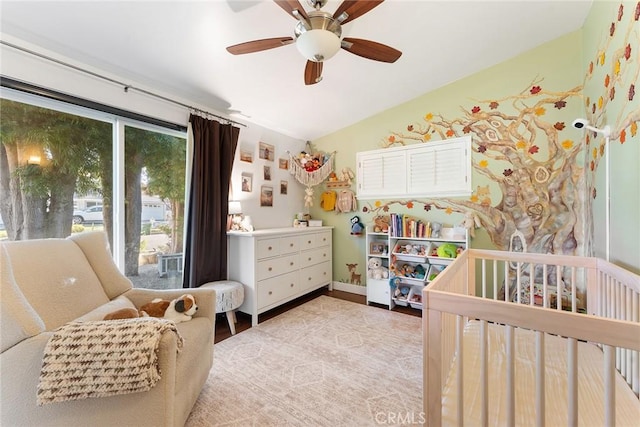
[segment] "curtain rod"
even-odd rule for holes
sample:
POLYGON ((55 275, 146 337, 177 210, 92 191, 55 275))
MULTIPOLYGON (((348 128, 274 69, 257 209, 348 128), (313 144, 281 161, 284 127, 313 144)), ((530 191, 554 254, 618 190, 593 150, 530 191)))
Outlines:
POLYGON ((29 54, 63 66, 92 76, 123 87, 125 94, 132 90, 159 99, 163 101, 189 109, 189 110, 209 116, 215 117, 224 121, 246 127, 246 125, 244 124, 204 110, 189 105, 144 89, 138 88, 130 84, 124 83, 120 81, 100 74, 57 59, 40 53, 11 43, 4 40, 0 40, 0 43, 9 47, 29 54))

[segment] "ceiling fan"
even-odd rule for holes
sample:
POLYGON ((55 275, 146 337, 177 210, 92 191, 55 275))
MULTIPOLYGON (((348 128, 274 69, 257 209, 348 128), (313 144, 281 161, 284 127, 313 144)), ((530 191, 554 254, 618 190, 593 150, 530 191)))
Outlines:
POLYGON ((322 80, 322 74, 323 62, 335 55, 341 48, 356 55, 369 59, 384 62, 393 63, 402 55, 400 51, 380 43, 368 40, 353 38, 342 38, 342 25, 363 15, 382 3, 385 0, 344 0, 333 15, 320 10, 328 0, 306 0, 315 10, 306 13, 298 0, 274 0, 276 4, 299 21, 296 25, 294 31, 295 39, 291 37, 280 37, 256 40, 242 43, 227 47, 227 51, 235 55, 257 52, 296 43, 297 48, 307 60, 304 75, 304 80, 306 85, 316 84, 322 80))

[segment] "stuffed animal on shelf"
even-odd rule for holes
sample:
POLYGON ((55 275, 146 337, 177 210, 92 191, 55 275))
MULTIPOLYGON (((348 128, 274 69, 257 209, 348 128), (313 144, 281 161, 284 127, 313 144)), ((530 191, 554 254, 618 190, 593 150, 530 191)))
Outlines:
POLYGON ((146 304, 141 307, 140 311, 148 314, 149 316, 154 317, 163 318, 175 321, 177 323, 190 320, 198 309, 194 296, 190 294, 185 294, 178 298, 170 301, 157 298, 146 304))
POLYGON ((371 257, 368 262, 368 277, 375 279, 387 279, 389 276, 389 272, 387 268, 383 266, 381 258, 375 257, 371 257))
POLYGON ((379 215, 375 217, 374 216, 373 222, 374 220, 374 232, 380 232, 387 233, 389 229, 390 217, 388 216, 383 215, 379 215))
POLYGON ((432 222, 431 225, 431 235, 430 237, 435 238, 439 238, 442 236, 440 236, 442 228, 442 223, 436 222, 432 222))
POLYGON ((350 221, 352 225, 351 226, 351 234, 354 235, 361 235, 364 228, 363 224, 360 222, 360 218, 357 216, 353 216, 350 221))

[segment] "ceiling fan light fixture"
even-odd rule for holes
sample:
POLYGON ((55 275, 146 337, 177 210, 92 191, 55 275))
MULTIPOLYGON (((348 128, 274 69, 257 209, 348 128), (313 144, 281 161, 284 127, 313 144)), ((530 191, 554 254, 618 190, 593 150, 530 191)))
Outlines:
POLYGON ((321 62, 329 59, 335 55, 340 50, 341 44, 340 37, 333 32, 321 29, 316 29, 312 30, 306 31, 299 35, 296 41, 296 46, 300 53, 308 60, 316 62, 321 62))

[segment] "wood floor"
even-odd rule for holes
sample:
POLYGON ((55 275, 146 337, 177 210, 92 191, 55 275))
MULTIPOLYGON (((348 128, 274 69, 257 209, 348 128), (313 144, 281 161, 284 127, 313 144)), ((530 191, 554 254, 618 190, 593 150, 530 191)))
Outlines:
MULTIPOLYGON (((259 315, 259 323, 276 316, 294 307, 298 306, 315 298, 321 295, 325 295, 361 304, 366 304, 366 296, 336 290, 330 291, 326 288, 321 288, 304 296, 284 304, 274 309, 259 315)), ((231 336, 228 322, 224 313, 217 315, 216 321, 215 342, 219 342, 231 336)), ((236 333, 249 329, 251 326, 251 316, 241 312, 236 312, 237 323, 236 324, 236 333)), ((421 317, 421 311, 408 307, 401 307, 397 306, 393 310, 410 315, 421 317)), ((373 304, 371 305, 387 311, 387 306, 373 304)))

